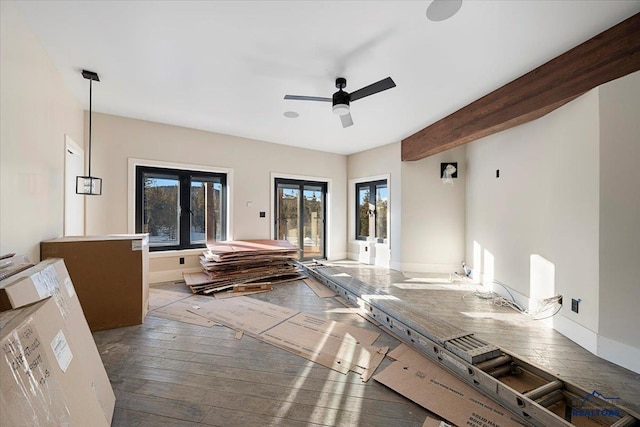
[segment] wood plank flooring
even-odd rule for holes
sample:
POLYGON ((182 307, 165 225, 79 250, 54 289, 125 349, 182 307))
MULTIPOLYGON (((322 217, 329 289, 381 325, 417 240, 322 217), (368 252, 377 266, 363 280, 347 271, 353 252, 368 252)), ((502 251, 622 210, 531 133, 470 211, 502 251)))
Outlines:
MULTIPOLYGON (((235 339, 235 331, 222 327, 207 328, 149 316, 143 325, 98 332, 94 336, 117 396, 113 426, 265 426, 421 426, 429 412, 372 380, 364 384, 356 373, 344 375, 245 335, 239 340, 235 339)), ((358 315, 351 313, 334 298, 319 298, 301 281, 276 285, 272 292, 251 296, 273 303, 376 331, 380 330, 358 315)), ((395 347, 400 342, 383 332, 375 345, 395 347)), ((186 289, 184 284, 161 285, 169 289, 186 289)), ((389 361, 385 360, 381 367, 387 366, 389 361)))
POLYGON ((640 414, 640 375, 594 355, 542 322, 536 321, 509 308, 496 306, 490 302, 471 296, 468 286, 458 291, 454 285, 435 290, 440 279, 449 275, 435 274, 407 274, 384 268, 363 265, 350 261, 333 263, 341 271, 380 289, 402 300, 410 303, 413 307, 476 335, 480 338, 503 349, 517 354, 533 363, 543 367, 588 390, 597 390, 607 396, 620 397, 618 403, 640 414))
MULTIPOLYGON (((344 375, 245 335, 241 340, 235 339, 235 331, 222 327, 209 328, 148 316, 143 325, 98 332, 94 336, 117 397, 113 426, 421 426, 426 416, 436 416, 372 380, 364 384, 356 373, 344 375)), ((459 290, 452 286, 439 289, 430 285, 429 275, 408 276, 396 271, 349 262, 336 263, 341 270, 411 304, 415 308, 477 335, 483 339, 550 369, 587 389, 596 389, 607 395, 620 397, 621 403, 640 413, 640 375, 598 358, 550 328, 506 307, 498 307, 482 300, 468 296, 469 289, 459 290)), ((301 281, 276 285, 271 292, 250 296, 265 301, 382 333, 375 345, 395 347, 399 342, 347 308, 333 298, 319 298, 301 281)), ((169 283, 157 287, 189 293, 185 285, 169 283)), ((387 359, 382 364, 378 372, 391 362, 387 359)))

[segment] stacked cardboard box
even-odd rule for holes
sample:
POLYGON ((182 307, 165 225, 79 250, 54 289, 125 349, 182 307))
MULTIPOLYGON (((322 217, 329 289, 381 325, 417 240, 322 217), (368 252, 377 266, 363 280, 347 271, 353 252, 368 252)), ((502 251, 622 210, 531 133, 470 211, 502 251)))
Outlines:
POLYGON ((207 243, 207 250, 200 259, 204 272, 197 274, 184 274, 185 282, 194 293, 202 293, 206 294, 223 290, 231 289, 235 286, 249 283, 264 282, 273 283, 302 278, 296 268, 294 260, 298 252, 297 247, 286 241, 268 240, 252 240, 248 241, 234 241, 207 243))
POLYGON ((64 237, 41 242, 41 258, 63 258, 67 268, 73 279, 76 291, 91 330, 96 331, 143 323, 148 307, 148 289, 149 247, 147 234, 130 234, 123 235, 64 237))
POLYGON ((3 280, 12 276, 34 265, 34 264, 30 262, 28 258, 24 256, 12 253, 0 256, 0 280, 3 280))
POLYGON ((115 396, 63 259, 50 259, 0 282, 0 339, 3 356, 0 360, 2 413, 7 415, 13 425, 46 425, 99 426, 111 424, 115 402, 115 396))

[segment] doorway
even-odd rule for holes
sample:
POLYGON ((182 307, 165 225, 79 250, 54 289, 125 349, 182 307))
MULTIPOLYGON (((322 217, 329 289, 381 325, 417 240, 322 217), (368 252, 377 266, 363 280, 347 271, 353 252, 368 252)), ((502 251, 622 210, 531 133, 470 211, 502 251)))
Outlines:
POLYGON ((64 223, 63 232, 64 236, 80 236, 84 235, 85 221, 85 196, 76 193, 76 177, 85 175, 84 170, 84 150, 77 145, 68 135, 65 135, 65 152, 64 175, 65 188, 64 193, 64 223))
POLYGON ((326 202, 327 184, 323 182, 308 181, 291 179, 275 178, 275 239, 288 241, 299 248, 298 259, 304 260, 325 258, 326 222, 326 202))

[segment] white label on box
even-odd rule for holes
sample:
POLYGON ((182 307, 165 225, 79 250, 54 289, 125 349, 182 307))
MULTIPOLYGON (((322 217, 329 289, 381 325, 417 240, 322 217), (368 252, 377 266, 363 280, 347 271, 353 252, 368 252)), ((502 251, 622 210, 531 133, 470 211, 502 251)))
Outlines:
POLYGON ((62 371, 65 372, 70 364, 73 357, 71 350, 65 338, 64 334, 62 330, 60 330, 53 339, 51 343, 51 347, 62 371))
POLYGON ((142 240, 133 240, 132 243, 132 251, 141 251, 143 246, 143 244, 142 240))
POLYGON ((31 277, 34 284, 37 292, 40 298, 42 299, 51 295, 50 291, 47 285, 45 277, 40 273, 42 272, 37 272, 31 277))
POLYGON ((50 288, 54 289, 59 287, 59 283, 57 277, 57 275, 55 269, 51 264, 50 266, 49 266, 42 270, 41 275, 44 277, 47 284, 50 288))
POLYGON ((75 290, 72 283, 71 279, 68 276, 66 279, 65 277, 64 283, 68 294, 71 299, 75 294, 75 290))

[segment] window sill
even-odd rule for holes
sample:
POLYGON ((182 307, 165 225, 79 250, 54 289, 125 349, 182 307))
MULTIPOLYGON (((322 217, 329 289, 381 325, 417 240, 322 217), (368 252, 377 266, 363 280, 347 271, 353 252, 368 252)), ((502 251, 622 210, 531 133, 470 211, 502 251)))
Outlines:
POLYGON ((149 252, 149 258, 167 258, 183 256, 198 255, 202 254, 207 248, 196 248, 194 249, 172 250, 165 251, 161 251, 149 252))

